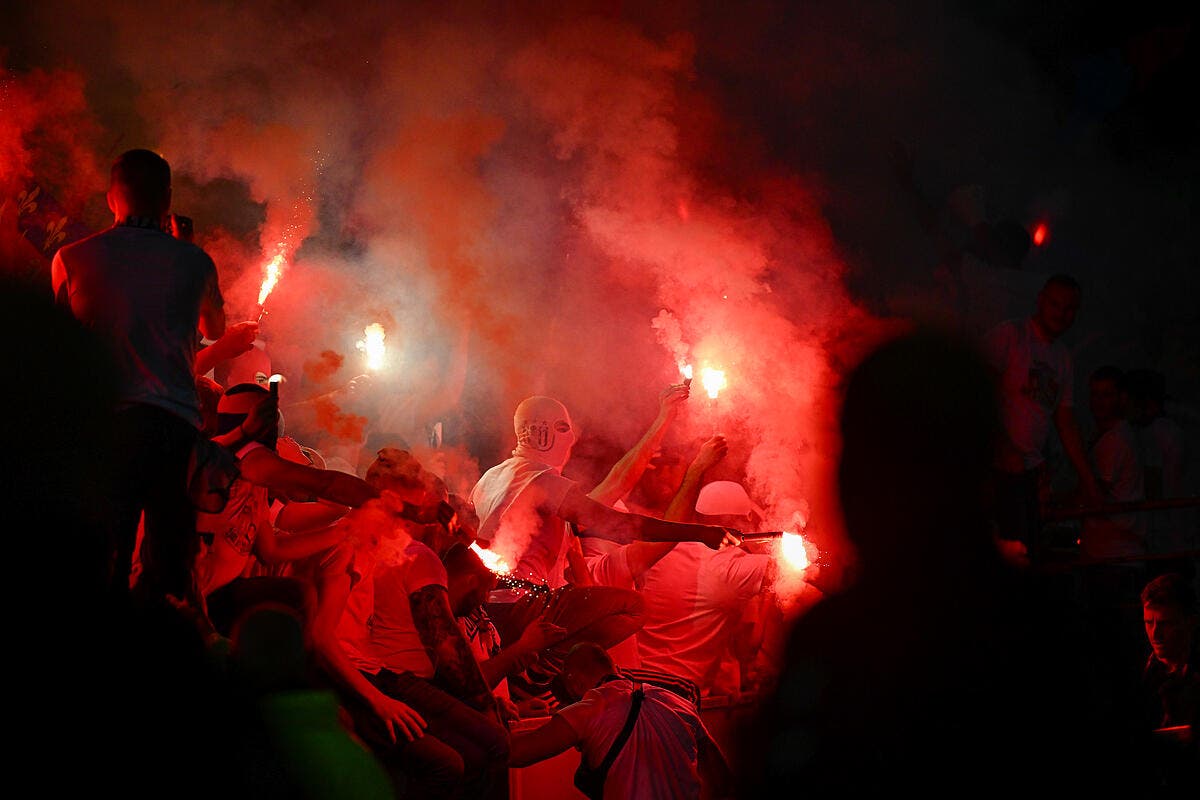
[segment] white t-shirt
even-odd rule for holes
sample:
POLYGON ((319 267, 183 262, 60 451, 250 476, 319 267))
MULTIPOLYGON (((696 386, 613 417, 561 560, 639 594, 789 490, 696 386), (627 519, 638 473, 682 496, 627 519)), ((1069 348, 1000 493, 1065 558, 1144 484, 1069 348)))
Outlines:
MULTIPOLYGON (((1098 438, 1091 448, 1090 455, 1094 472, 1106 489, 1106 499, 1113 502, 1126 502, 1142 500, 1145 496, 1142 470, 1138 457, 1136 436, 1127 422, 1121 421, 1098 438)), ((1093 517, 1084 520, 1081 538, 1081 550, 1085 556, 1095 558, 1142 555, 1146 551, 1144 525, 1135 513, 1107 517, 1093 517)))
MULTIPOLYGON (((642 684, 645 696, 632 732, 608 773, 604 788, 603 800, 699 798, 700 790, 697 763, 699 742, 709 736, 693 705, 671 692, 650 684, 642 684)), ((580 737, 580 749, 584 763, 594 768, 600 764, 623 727, 629 713, 635 684, 626 679, 616 679, 591 690, 579 701, 556 712, 580 737)))
MULTIPOLYGON (((201 593, 205 596, 238 578, 247 570, 259 532, 271 524, 267 489, 239 477, 231 484, 229 499, 221 513, 197 513, 197 533, 205 534, 197 560, 196 572, 201 593), (211 535, 211 542, 203 541, 211 535)), ((265 447, 257 442, 250 442, 238 450, 236 456, 239 461, 252 451, 265 447)))
POLYGON ((1039 336, 1031 319, 1006 321, 993 328, 985 338, 986 349, 993 366, 1000 374, 1000 390, 1003 421, 1008 439, 1019 455, 1024 469, 1032 469, 1042 463, 1054 412, 1059 408, 1073 406, 1073 369, 1069 352, 1061 341, 1047 342, 1039 336))
POLYGON ((375 555, 366 547, 355 552, 352 569, 358 576, 353 584, 335 633, 337 639, 347 657, 356 669, 375 675, 385 666, 372 650, 370 638, 370 621, 374 608, 374 575, 375 555))
POLYGON ((636 635, 642 667, 668 672, 692 680, 703 692, 710 687, 747 602, 761 591, 771 557, 764 554, 751 554, 737 547, 714 551, 699 543, 686 542, 678 544, 643 576, 644 625, 636 635))
POLYGON ((536 582, 544 582, 553 587, 564 586, 563 570, 567 529, 563 520, 554 514, 575 483, 547 465, 522 457, 515 456, 488 470, 478 481, 470 496, 479 519, 478 539, 491 542, 490 549, 516 562, 513 575, 536 582))
MULTIPOLYGON (((585 536, 581 538, 581 546, 585 553, 585 562, 594 581, 601 585, 632 590, 637 590, 627 559, 627 545, 621 545, 608 540, 585 536), (589 549, 595 554, 590 556, 586 555, 589 549)), ((617 667, 623 669, 636 669, 642 666, 636 637, 631 635, 607 650, 617 667)))
POLYGON ((393 558, 381 553, 374 570, 373 612, 369 624, 371 653, 388 669, 397 673, 409 671, 422 678, 433 678, 435 668, 418 633, 412 614, 409 596, 428 586, 447 587, 447 572, 434 550, 413 539, 393 558))
POLYGON ((72 314, 111 344, 120 374, 120 406, 149 405, 163 408, 199 428, 201 422, 193 368, 199 340, 198 325, 201 302, 209 292, 220 305, 215 266, 211 258, 198 247, 156 229, 116 226, 59 249, 54 258, 55 271, 66 275, 65 290, 72 314))

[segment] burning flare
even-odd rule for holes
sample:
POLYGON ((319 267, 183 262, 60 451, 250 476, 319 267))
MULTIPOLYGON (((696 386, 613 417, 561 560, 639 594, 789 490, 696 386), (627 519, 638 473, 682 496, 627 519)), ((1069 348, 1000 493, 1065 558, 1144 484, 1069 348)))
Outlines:
POLYGON ((356 342, 356 348, 364 352, 367 369, 378 370, 384 366, 386 353, 384 341, 386 337, 385 329, 378 323, 373 323, 364 329, 364 339, 356 342))
POLYGON ((798 572, 806 569, 810 564, 806 541, 802 535, 786 531, 781 535, 780 550, 784 562, 789 568, 798 572))
POLYGON ((690 381, 693 377, 693 368, 691 364, 680 362, 678 366, 681 376, 686 380, 690 381))
POLYGON ((710 399, 717 399, 720 391, 728 386, 724 371, 708 367, 701 369, 701 382, 710 399))
POLYGON ((499 575, 507 575, 512 571, 512 567, 498 554, 486 549, 479 547, 478 544, 473 542, 470 547, 480 558, 486 567, 493 572, 499 575))
POLYGON ((265 267, 265 276, 260 288, 257 303, 259 306, 263 306, 267 298, 277 284, 281 274, 284 261, 284 254, 280 251, 265 267))

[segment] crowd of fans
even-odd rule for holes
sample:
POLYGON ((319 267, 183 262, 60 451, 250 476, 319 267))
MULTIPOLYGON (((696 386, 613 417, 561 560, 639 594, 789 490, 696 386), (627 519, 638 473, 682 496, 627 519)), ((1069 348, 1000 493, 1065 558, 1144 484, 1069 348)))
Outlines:
POLYGON ((40 330, 52 358, 18 347, 18 406, 8 439, 25 462, 12 473, 19 564, 39 578, 22 596, 37 604, 14 631, 39 662, 26 688, 35 711, 23 736, 52 744, 62 769, 40 776, 46 787, 112 786, 138 793, 332 797, 501 797, 510 794, 510 772, 579 749, 578 790, 603 798, 754 797, 777 789, 844 792, 870 787, 1112 790, 1172 796, 1195 786, 1200 767, 1195 729, 1200 701, 1194 524, 1186 509, 1137 510, 1137 503, 1182 495, 1183 435, 1165 414, 1162 376, 1104 366, 1087 380, 1095 435, 1088 444, 1073 413, 1071 356, 1061 341, 1081 304, 1082 287, 1067 275, 1048 279, 1031 318, 1001 323, 977 349, 945 333, 915 332, 883 345, 850 375, 844 399, 839 491, 856 562, 853 577, 786 628, 773 592, 780 568, 773 556, 740 540, 762 515, 742 485, 705 479, 729 450, 721 435, 665 455, 661 445, 691 390, 688 382, 665 388, 647 432, 589 484, 563 476, 579 434, 567 408, 551 397, 530 396, 515 409, 513 457, 486 470, 469 494, 451 491, 439 462, 421 459, 406 441, 372 441, 362 464, 337 462, 281 431, 279 384, 259 377, 220 384, 221 366, 252 349, 254 323, 227 325, 214 262, 171 223, 169 166, 158 154, 134 149, 114 163, 108 198, 115 226, 58 251, 51 272, 54 305, 36 290, 7 290, 3 317, 11 343, 40 330), (1045 460, 1052 429, 1077 478, 1078 544, 1074 571, 1061 573, 1041 515, 1052 493, 1045 460), (704 721, 712 697, 756 694, 752 725, 721 743, 704 721), (510 573, 498 574, 481 560, 479 545, 515 554, 510 573))

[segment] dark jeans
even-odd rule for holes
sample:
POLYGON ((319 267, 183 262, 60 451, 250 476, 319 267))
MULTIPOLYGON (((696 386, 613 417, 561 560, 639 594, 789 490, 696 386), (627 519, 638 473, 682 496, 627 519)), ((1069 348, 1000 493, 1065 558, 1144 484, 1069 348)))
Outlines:
POLYGON ((116 472, 112 553, 115 559, 111 572, 110 597, 118 601, 128 596, 131 565, 140 515, 145 514, 144 536, 141 548, 142 571, 137 594, 149 598, 160 598, 169 593, 181 598, 195 598, 192 569, 197 550, 196 513, 187 491, 189 461, 198 431, 183 419, 165 410, 150 406, 138 406, 117 413, 115 424, 117 452, 114 460, 116 472))
POLYGON ((1020 541, 1026 545, 1031 564, 1038 563, 1041 527, 1039 496, 1039 470, 1035 468, 1018 473, 1012 473, 994 470, 995 502, 995 516, 1000 538, 1020 541))
POLYGON ((421 739, 397 750, 396 756, 409 781, 409 790, 404 796, 461 797, 479 800, 508 797, 507 763, 509 748, 508 733, 496 720, 476 711, 427 681, 408 672, 398 674, 385 669, 377 675, 366 676, 381 692, 408 705, 422 715, 428 724, 425 734, 421 739), (432 790, 424 783, 434 782, 457 784, 455 792, 442 789, 428 795, 421 793, 432 790))

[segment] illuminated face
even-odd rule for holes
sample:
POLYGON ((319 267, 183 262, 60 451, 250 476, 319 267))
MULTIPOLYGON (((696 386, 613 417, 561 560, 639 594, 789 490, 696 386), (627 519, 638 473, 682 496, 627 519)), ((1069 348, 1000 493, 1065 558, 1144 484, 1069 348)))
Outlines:
POLYGON ((1079 291, 1066 286, 1052 284, 1042 289, 1038 296, 1035 318, 1040 328, 1052 338, 1058 338, 1067 332, 1073 324, 1080 306, 1081 296, 1079 291))
POLYGON ((1190 648, 1196 620, 1178 609, 1144 606, 1144 627, 1155 657, 1161 661, 1176 664, 1185 662, 1190 648))

